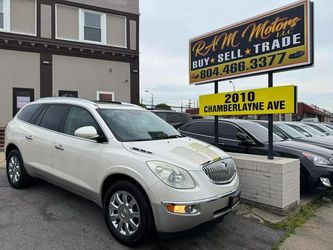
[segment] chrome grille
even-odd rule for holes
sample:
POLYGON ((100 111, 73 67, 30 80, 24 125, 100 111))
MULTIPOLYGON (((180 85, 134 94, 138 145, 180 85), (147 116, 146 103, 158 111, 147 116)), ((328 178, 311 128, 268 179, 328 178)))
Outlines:
POLYGON ((236 173, 236 170, 235 165, 231 157, 226 159, 224 159, 213 162, 208 163, 202 166, 202 169, 212 182, 216 184, 222 184, 230 182, 234 177, 236 173))

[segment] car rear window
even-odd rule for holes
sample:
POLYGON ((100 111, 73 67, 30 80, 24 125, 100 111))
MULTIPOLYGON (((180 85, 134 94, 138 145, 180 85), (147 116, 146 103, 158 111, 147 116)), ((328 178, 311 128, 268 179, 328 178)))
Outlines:
POLYGON ((34 114, 40 109, 42 105, 40 104, 32 104, 27 106, 18 114, 17 118, 21 120, 26 122, 30 122, 34 114))

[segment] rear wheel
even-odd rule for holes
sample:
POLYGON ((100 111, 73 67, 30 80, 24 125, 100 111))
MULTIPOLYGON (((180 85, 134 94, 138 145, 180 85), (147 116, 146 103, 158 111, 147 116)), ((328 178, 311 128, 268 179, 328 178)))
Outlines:
POLYGON ((9 182, 11 186, 18 189, 26 187, 30 185, 31 183, 31 178, 25 170, 23 162, 22 157, 19 151, 15 149, 14 149, 12 150, 11 150, 6 159, 6 167, 7 177, 9 182))
POLYGON ((130 182, 122 180, 123 181, 118 181, 111 185, 106 193, 104 201, 104 215, 106 223, 112 235, 119 241, 124 244, 132 247, 136 246, 145 241, 152 235, 154 226, 153 225, 153 216, 149 205, 149 201, 137 186, 130 182))

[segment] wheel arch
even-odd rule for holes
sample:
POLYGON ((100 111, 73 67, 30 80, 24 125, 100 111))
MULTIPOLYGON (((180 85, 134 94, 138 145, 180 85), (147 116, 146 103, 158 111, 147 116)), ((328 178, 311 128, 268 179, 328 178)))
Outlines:
POLYGON ((5 150, 5 154, 6 160, 8 156, 11 151, 15 149, 19 151, 21 153, 18 147, 13 143, 9 143, 6 147, 5 150))

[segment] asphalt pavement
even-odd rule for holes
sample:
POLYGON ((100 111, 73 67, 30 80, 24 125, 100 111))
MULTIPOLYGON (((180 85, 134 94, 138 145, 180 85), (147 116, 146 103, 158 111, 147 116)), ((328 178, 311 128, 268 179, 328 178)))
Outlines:
MULTIPOLYGON (((332 239, 333 231, 333 203, 331 202, 325 204, 316 211, 315 216, 311 218, 300 228, 296 229, 296 233, 288 238, 283 243, 279 249, 286 250, 291 250, 296 249, 309 250, 316 249, 325 250, 325 249, 329 250, 333 249, 333 237, 332 239)), ((330 199, 332 200, 333 196, 331 195, 330 199)))
MULTIPOLYGON (((5 175, 5 169, 0 169, 0 245, 1 250, 14 249, 58 249, 127 249, 111 236, 104 222, 102 211, 97 205, 91 202, 53 185, 41 181, 29 188, 22 190, 16 190, 10 187, 5 175)), ((156 239, 136 249, 175 249, 179 250, 187 249, 270 249, 280 239, 281 233, 255 221, 230 212, 219 224, 197 232, 188 236, 179 235, 175 238, 167 239, 156 239)))

